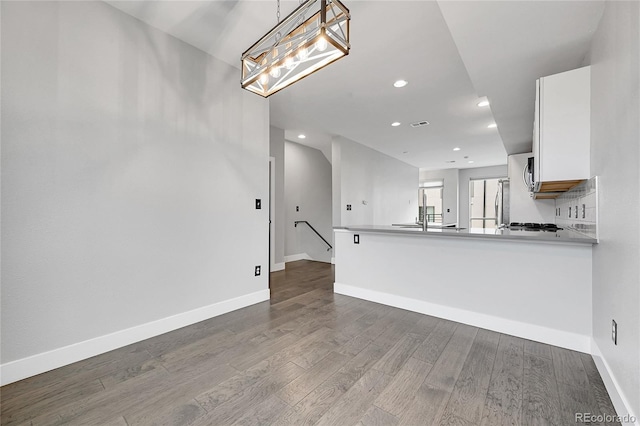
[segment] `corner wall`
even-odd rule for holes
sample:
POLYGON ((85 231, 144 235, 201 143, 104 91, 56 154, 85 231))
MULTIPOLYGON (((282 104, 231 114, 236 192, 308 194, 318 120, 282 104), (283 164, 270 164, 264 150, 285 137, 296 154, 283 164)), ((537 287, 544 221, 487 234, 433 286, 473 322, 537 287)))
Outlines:
POLYGON ((593 248, 593 335, 596 351, 601 353, 596 359, 619 415, 630 414, 640 415, 640 264, 640 222, 638 214, 640 210, 640 105, 640 3, 629 1, 606 1, 604 14, 593 40, 591 56, 591 170, 599 179, 599 228, 600 243, 593 248), (611 320, 618 322, 618 344, 614 345, 611 338, 611 320))
POLYGON ((268 209, 255 210, 255 198, 268 199, 268 102, 240 88, 236 69, 101 2, 1 2, 2 52, 1 100, 2 114, 2 250, 1 351, 2 379, 4 384, 268 298, 268 274, 254 277, 254 264, 268 270, 268 209))

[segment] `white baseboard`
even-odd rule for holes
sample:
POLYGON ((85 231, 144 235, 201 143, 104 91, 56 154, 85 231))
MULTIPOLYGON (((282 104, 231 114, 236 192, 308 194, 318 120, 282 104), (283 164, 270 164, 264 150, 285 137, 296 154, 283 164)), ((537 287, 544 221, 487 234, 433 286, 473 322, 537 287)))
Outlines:
POLYGON ((284 256, 285 263, 301 260, 312 260, 310 256, 306 253, 300 253, 298 254, 291 255, 287 256, 284 256))
POLYGON ((150 322, 137 326, 98 337, 0 365, 0 385, 4 385, 85 359, 183 327, 248 306, 271 299, 269 288, 242 296, 150 322))
POLYGON ((346 295, 407 310, 437 317, 474 326, 510 335, 540 342, 586 353, 590 353, 591 343, 589 336, 563 331, 541 326, 469 311, 410 298, 344 284, 335 282, 334 287, 334 293, 346 295))
POLYGON ((285 269, 285 262, 280 262, 282 263, 275 263, 271 271, 272 272, 280 271, 285 269))
POLYGON ((619 416, 624 417, 626 414, 628 418, 635 417, 635 421, 621 422, 624 425, 640 426, 640 413, 633 413, 628 400, 611 371, 611 369, 595 341, 592 338, 591 345, 591 353, 597 368, 601 376, 616 411, 619 416))

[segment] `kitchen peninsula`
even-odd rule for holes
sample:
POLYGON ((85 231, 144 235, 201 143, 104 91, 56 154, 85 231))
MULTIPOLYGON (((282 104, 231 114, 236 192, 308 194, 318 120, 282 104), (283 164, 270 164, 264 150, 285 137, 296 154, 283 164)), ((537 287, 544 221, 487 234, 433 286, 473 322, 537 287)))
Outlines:
POLYGON ((461 229, 422 229, 384 226, 351 226, 335 228, 335 292, 413 311, 575 350, 589 352, 592 332, 591 292, 592 245, 598 241, 571 230, 552 232, 532 232, 511 230, 461 229))

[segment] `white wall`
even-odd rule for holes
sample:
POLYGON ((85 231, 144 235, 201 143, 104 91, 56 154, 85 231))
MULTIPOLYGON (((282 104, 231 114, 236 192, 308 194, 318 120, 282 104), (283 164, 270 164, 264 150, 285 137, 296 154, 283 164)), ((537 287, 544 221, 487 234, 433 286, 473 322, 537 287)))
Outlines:
POLYGON ((459 169, 443 169, 441 170, 420 170, 419 174, 420 178, 419 180, 421 184, 428 181, 441 180, 443 181, 443 193, 442 197, 443 205, 443 223, 458 223, 458 205, 459 201, 458 194, 458 181, 459 169))
POLYGON ((510 222, 555 223, 555 200, 536 200, 532 198, 523 180, 523 170, 527 163, 528 158, 533 156, 533 153, 525 153, 508 156, 508 173, 510 180, 510 222))
MULTIPOLYGON (((254 278, 254 265, 268 266, 268 209, 255 210, 255 198, 268 199, 268 102, 238 86, 238 70, 101 2, 2 2, 2 200, 2 345, 3 381, 7 381, 8 363, 13 367, 25 359, 36 364, 40 358, 25 358, 82 342, 94 344, 108 338, 102 349, 127 343, 118 333, 157 320, 253 294, 268 295, 266 274, 254 278)), ((74 356, 91 356, 93 348, 82 353, 83 344, 71 347, 57 363, 75 362, 74 356)), ((184 325, 170 317, 173 327, 184 325)))
POLYGON ((275 205, 275 217, 271 219, 274 223, 273 229, 274 231, 274 261, 277 269, 281 268, 284 263, 285 220, 284 178, 285 159, 284 148, 285 141, 284 136, 284 130, 270 126, 270 156, 274 157, 275 165, 275 197, 272 201, 275 205))
POLYGON ((460 169, 459 174, 459 226, 464 227, 469 227, 469 182, 473 179, 500 178, 508 176, 507 164, 503 165, 477 168, 460 169))
POLYGON ((285 260, 307 255, 313 260, 331 262, 332 251, 327 251, 328 246, 305 224, 299 224, 296 228, 293 223, 298 220, 307 220, 331 245, 333 240, 332 219, 332 171, 330 163, 321 151, 289 141, 285 141, 284 153, 285 157, 285 170, 284 196, 285 202, 285 260), (298 206, 300 211, 295 211, 298 206))
POLYGON ((333 154, 333 168, 339 167, 339 171, 334 171, 334 176, 340 176, 340 186, 339 191, 334 191, 334 204, 338 204, 340 211, 340 225, 345 226, 357 224, 364 225, 390 225, 394 223, 403 223, 415 221, 417 206, 417 189, 419 181, 419 169, 343 137, 336 137, 333 141, 333 150, 339 149, 339 155, 333 154), (352 211, 346 211, 347 203, 352 205, 352 211))
MULTIPOLYGON (((640 262, 640 222, 638 214, 640 210, 640 128, 639 86, 640 82, 640 2, 606 2, 604 14, 592 44, 591 119, 591 170, 599 179, 599 226, 600 244, 594 247, 593 258, 593 328, 594 340, 630 410, 640 417, 640 262), (611 341, 611 322, 613 318, 618 322, 618 346, 611 341)), ((617 404, 618 414, 627 414, 625 410, 617 404)))

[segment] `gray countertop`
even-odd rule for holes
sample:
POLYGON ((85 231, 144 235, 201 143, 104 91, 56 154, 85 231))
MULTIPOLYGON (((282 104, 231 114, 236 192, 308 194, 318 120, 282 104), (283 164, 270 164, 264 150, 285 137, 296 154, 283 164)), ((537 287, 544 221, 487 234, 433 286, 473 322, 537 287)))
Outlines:
POLYGON ((333 231, 342 232, 365 232, 389 234, 418 236, 423 237, 433 237, 472 238, 496 240, 551 243, 590 244, 596 244, 597 240, 579 233, 570 229, 566 229, 555 232, 530 231, 503 229, 484 229, 480 228, 462 229, 441 228, 441 229, 430 228, 424 231, 420 228, 405 228, 393 226, 354 225, 343 227, 335 227, 333 231))

